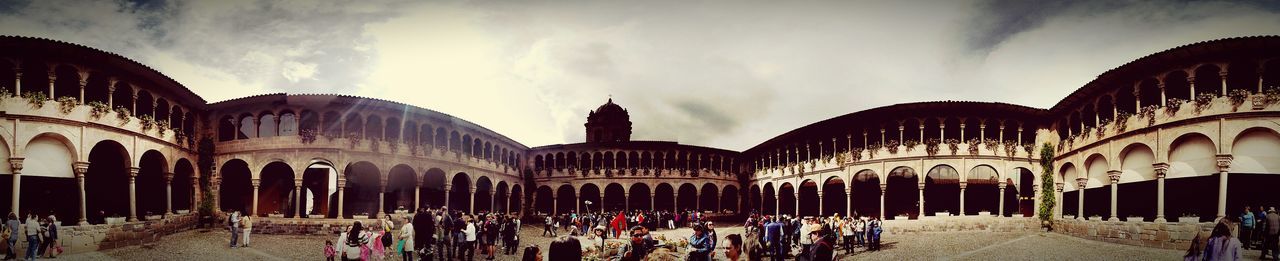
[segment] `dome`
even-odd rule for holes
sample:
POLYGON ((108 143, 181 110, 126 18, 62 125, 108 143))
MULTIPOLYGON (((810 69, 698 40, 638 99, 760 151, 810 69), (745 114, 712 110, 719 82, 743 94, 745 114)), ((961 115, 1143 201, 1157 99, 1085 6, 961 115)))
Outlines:
POLYGON ((631 123, 628 112, 620 106, 612 102, 611 97, 607 102, 589 113, 585 126, 587 132, 586 136, 588 142, 629 141, 631 132, 631 123))
POLYGON ((624 108, 612 102, 611 97, 607 102, 591 112, 589 113, 588 122, 629 122, 629 114, 624 108))

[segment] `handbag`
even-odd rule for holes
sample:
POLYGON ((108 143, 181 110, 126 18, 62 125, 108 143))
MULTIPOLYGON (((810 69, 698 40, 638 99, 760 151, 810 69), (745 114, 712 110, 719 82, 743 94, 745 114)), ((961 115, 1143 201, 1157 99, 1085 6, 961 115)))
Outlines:
POLYGON ((395 248, 397 252, 404 252, 405 244, 405 239, 404 241, 403 239, 398 241, 396 248, 395 248))

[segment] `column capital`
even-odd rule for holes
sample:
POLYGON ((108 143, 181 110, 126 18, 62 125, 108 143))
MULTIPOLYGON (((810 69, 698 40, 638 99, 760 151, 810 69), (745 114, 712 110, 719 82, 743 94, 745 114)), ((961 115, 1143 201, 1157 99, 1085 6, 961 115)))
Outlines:
POLYGON ((1086 187, 1088 178, 1081 177, 1076 179, 1077 185, 1078 185, 1078 189, 1083 189, 1086 187))
POLYGON ((1230 154, 1220 154, 1215 157, 1219 172, 1229 172, 1231 164, 1233 160, 1233 156, 1230 154))
POLYGON ((303 181, 302 179, 295 179, 294 181, 295 187, 302 187, 303 181))
POLYGON ((255 188, 255 189, 261 186, 261 181, 262 180, 254 178, 256 179, 251 179, 251 186, 255 188))
POLYGON ((136 167, 129 167, 128 170, 130 178, 134 178, 135 177, 139 174, 140 170, 140 168, 136 167))
POLYGON ((1165 177, 1170 166, 1168 163, 1154 163, 1152 165, 1154 169, 1155 174, 1155 178, 1160 179, 1166 178, 1165 177))
POLYGON ((13 157, 9 158, 9 163, 11 167, 11 168, 15 174, 20 174, 20 173, 23 168, 23 166, 24 158, 18 157, 13 157))
POLYGON ((74 173, 76 177, 83 177, 87 172, 87 168, 89 167, 89 163, 87 162, 73 162, 72 165, 73 173, 74 173))
POLYGON ((1004 182, 998 182, 997 185, 998 188, 1002 190, 1008 185, 1004 182))
MULTIPOLYGON (((965 189, 967 186, 967 182, 966 182, 963 180, 961 180, 958 184, 959 188, 961 189, 965 189)), ((882 189, 883 191, 883 188, 882 189)))
POLYGON ((346 185, 347 181, 344 179, 338 179, 336 182, 336 186, 340 189, 342 189, 346 187, 346 185))
POLYGON ((1064 186, 1065 183, 1061 182, 1057 182, 1056 184, 1055 182, 1055 191, 1058 192, 1063 192, 1064 186))
POLYGON ((1107 173, 1111 184, 1118 184, 1119 181, 1121 176, 1122 172, 1118 170, 1108 170, 1107 173))
POLYGON ((173 181, 175 173, 170 172, 166 172, 164 173, 163 174, 163 179, 164 179, 166 183, 170 183, 173 181))

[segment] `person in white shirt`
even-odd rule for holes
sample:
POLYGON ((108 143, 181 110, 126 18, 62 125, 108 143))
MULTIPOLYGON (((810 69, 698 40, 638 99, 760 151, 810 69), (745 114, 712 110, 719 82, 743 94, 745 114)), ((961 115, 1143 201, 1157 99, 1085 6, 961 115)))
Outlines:
POLYGON ((475 250, 476 246, 477 234, 477 229, 472 216, 467 216, 465 225, 462 231, 465 236, 465 243, 463 252, 465 253, 465 260, 473 260, 475 250))
MULTIPOLYGON (((403 241, 402 246, 401 253, 403 260, 408 261, 413 261, 413 252, 415 244, 414 237, 415 233, 414 228, 412 222, 405 222, 403 226, 401 227, 400 238, 403 241)), ((411 220, 411 217, 406 216, 405 220, 411 220)))

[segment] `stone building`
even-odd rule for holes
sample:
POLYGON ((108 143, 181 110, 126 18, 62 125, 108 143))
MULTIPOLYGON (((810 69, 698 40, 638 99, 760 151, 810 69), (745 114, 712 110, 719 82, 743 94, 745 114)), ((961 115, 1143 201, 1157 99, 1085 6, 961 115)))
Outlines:
POLYGON ((1232 38, 1196 43, 1149 55, 1105 72, 1047 110, 996 102, 925 102, 891 105, 848 114, 797 128, 741 152, 660 141, 632 141, 629 113, 611 100, 586 116, 586 142, 530 147, 463 119, 411 105, 346 95, 268 94, 210 103, 163 73, 122 56, 84 46, 44 39, 0 36, 0 130, 1 186, 0 204, 17 213, 54 213, 69 227, 93 232, 79 246, 101 246, 112 241, 111 231, 174 231, 190 225, 189 213, 209 195, 217 209, 270 217, 330 219, 361 218, 419 206, 448 206, 453 209, 531 213, 635 209, 699 210, 728 216, 750 212, 807 215, 828 214, 884 216, 889 219, 925 220, 939 216, 1031 216, 1045 193, 1056 193, 1055 217, 1161 223, 1185 217, 1205 222, 1238 210, 1245 204, 1277 206, 1280 200, 1264 194, 1280 180, 1280 36, 1232 38), (1053 188, 1040 187, 1039 143, 1053 146, 1053 188))

